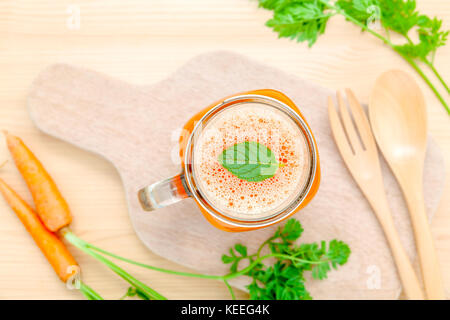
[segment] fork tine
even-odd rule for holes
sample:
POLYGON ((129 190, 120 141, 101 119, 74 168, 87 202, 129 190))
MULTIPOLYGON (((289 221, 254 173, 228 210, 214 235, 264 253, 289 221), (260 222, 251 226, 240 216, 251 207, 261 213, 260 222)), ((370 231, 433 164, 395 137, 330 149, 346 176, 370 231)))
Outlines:
POLYGON ((353 117, 355 123, 357 127, 361 138, 364 145, 366 149, 373 149, 376 147, 374 138, 371 129, 368 119, 362 107, 356 98, 352 90, 347 88, 346 90, 347 98, 353 117))
POLYGON ((344 160, 349 158, 353 153, 347 139, 343 128, 332 99, 331 97, 328 97, 328 107, 329 119, 333 135, 336 143, 340 152, 343 156, 344 160))
POLYGON ((349 113, 345 102, 342 96, 338 90, 337 94, 338 102, 342 120, 343 121, 343 125, 347 134, 349 141, 355 153, 362 150, 362 147, 358 136, 349 113))

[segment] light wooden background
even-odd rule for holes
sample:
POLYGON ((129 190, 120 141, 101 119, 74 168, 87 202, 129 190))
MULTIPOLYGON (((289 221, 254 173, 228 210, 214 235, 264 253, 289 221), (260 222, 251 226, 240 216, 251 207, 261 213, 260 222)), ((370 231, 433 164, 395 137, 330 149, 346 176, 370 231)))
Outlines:
MULTIPOLYGON (((2 0, 0 4, 0 127, 21 136, 32 148, 51 173, 71 206, 74 216, 73 228, 79 236, 101 247, 133 259, 162 267, 182 270, 186 269, 152 254, 137 239, 128 220, 126 204, 119 176, 113 167, 105 160, 40 133, 31 123, 26 110, 26 97, 31 81, 42 68, 56 62, 67 62, 95 69, 137 84, 147 84, 163 79, 193 56, 209 51, 223 49, 235 51, 333 89, 352 87, 361 101, 367 102, 369 93, 375 79, 379 73, 390 68, 398 68, 413 72, 400 58, 369 35, 360 33, 357 28, 337 16, 330 21, 325 34, 312 49, 284 39, 280 40, 264 24, 271 14, 257 7, 256 0, 129 0, 102 1, 2 0), (71 13, 80 8, 80 26, 70 19, 71 13)), ((1 199, 0 204, 0 298, 53 299, 80 299, 82 295, 75 291, 68 291, 59 281, 18 220, 1 199)), ((171 299, 229 299, 228 293, 222 284, 214 281, 182 278, 126 266, 134 275, 171 299)), ((127 284, 90 257, 73 250, 83 270, 86 282, 107 298, 119 298, 126 290, 127 284)), ((432 224, 445 279, 448 296, 450 296, 450 266, 450 188, 448 182, 444 199, 432 224)), ((426 96, 428 107, 430 132, 440 145, 450 169, 450 118, 426 86, 419 80, 426 96)), ((446 0, 417 0, 420 11, 443 18, 446 28, 450 29, 450 3, 446 0)), ((8 162, 0 171, 0 175, 28 200, 32 199, 12 163, 8 162)), ((436 63, 445 78, 450 82, 450 43, 437 54, 436 63)), ((0 145, 0 161, 9 158, 2 141, 0 145)), ((242 292, 239 297, 246 298, 242 292)))

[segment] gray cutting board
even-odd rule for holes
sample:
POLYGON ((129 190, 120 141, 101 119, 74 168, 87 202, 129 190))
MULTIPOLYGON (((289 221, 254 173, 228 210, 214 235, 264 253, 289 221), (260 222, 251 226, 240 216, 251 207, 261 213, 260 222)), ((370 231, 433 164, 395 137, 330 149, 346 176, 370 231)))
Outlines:
MULTIPOLYGON (((203 218, 193 200, 188 199, 170 207, 149 213, 141 209, 136 194, 141 187, 178 173, 181 169, 177 161, 177 132, 189 117, 218 99, 232 94, 255 89, 272 88, 284 92, 297 104, 309 123, 317 140, 321 160, 322 180, 318 194, 309 205, 295 216, 302 223, 305 230, 302 241, 314 241, 340 239, 350 244, 352 251, 349 263, 337 271, 331 272, 328 279, 323 281, 308 279, 307 286, 315 299, 396 299, 400 292, 400 284, 392 258, 384 237, 375 217, 350 175, 339 155, 331 135, 326 110, 326 99, 332 92, 300 78, 229 52, 214 52, 195 57, 168 78, 158 83, 145 86, 136 86, 90 70, 63 64, 52 65, 39 74, 32 86, 28 101, 30 116, 42 131, 100 155, 112 162, 122 177, 129 206, 130 218, 138 236, 149 249, 161 256, 204 273, 225 274, 228 268, 221 263, 221 255, 237 242, 247 245, 251 251, 272 234, 276 226, 244 233, 228 233, 214 228, 203 218)), ((430 139, 427 153, 424 184, 427 208, 430 217, 437 207, 444 184, 444 163, 440 152, 435 143, 430 139)), ((386 165, 382 162, 386 188, 398 231, 409 255, 413 260, 416 255, 408 214, 399 189, 386 165)), ((232 284, 242 288, 245 278, 232 284)))

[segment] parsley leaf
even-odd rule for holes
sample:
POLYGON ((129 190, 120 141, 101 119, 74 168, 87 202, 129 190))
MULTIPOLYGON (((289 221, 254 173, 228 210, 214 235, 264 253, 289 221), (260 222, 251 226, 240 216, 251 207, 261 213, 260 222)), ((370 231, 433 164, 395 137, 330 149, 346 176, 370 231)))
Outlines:
POLYGON ((355 0, 351 1, 345 0, 338 0, 335 5, 342 10, 347 14, 362 23, 366 23, 366 22, 373 13, 369 8, 373 6, 379 5, 377 0, 355 0))
POLYGON ((319 35, 324 33, 327 21, 333 14, 324 12, 326 8, 324 4, 313 1, 283 1, 279 1, 278 6, 273 3, 263 5, 267 8, 275 8, 275 12, 273 18, 267 21, 266 25, 271 28, 279 34, 279 37, 285 37, 299 41, 297 42, 307 41, 310 47, 315 43, 319 35))
POLYGON ((434 93, 446 110, 450 115, 450 107, 417 62, 423 62, 434 74, 444 87, 448 94, 450 94, 450 88, 434 66, 434 57, 437 49, 445 45, 449 34, 448 30, 442 30, 442 20, 419 13, 416 9, 416 0, 338 0, 334 1, 328 0, 259 0, 259 6, 273 12, 273 17, 265 23, 274 30, 280 38, 285 37, 301 42, 306 41, 310 48, 324 32, 329 18, 335 15, 342 15, 349 21, 381 40, 404 58, 420 75, 434 93), (375 30, 367 24, 377 18, 384 30, 375 30), (404 41, 392 42, 389 36, 390 31, 403 36, 404 41))
POLYGON ((419 43, 413 43, 410 39, 407 44, 394 46, 405 55, 412 58, 419 58, 423 61, 427 63, 431 53, 431 61, 434 59, 433 56, 438 47, 445 46, 449 32, 450 31, 441 31, 442 20, 435 18, 431 19, 426 16, 419 16, 417 23, 418 27, 417 31, 419 39, 419 43))
POLYGON ((285 300, 308 300, 313 299, 305 287, 304 272, 311 272, 313 278, 319 280, 326 279, 329 271, 345 264, 351 252, 347 244, 341 241, 333 240, 328 243, 324 241, 320 243, 296 243, 304 230, 299 221, 295 219, 289 219, 286 224, 275 231, 274 235, 265 241, 255 254, 249 255, 246 247, 239 243, 230 249, 230 255, 222 255, 222 261, 226 264, 230 264, 230 274, 225 276, 225 281, 240 275, 245 275, 253 279, 247 287, 251 299, 264 300, 270 299, 285 300), (272 265, 266 265, 262 262, 269 258, 276 259, 272 265), (246 261, 247 266, 238 271, 240 261, 246 261), (263 248, 269 249, 270 253, 266 255, 260 255, 263 248))
POLYGON ((412 28, 417 25, 419 15, 417 11, 415 11, 416 5, 415 0, 388 0, 390 1, 382 0, 378 0, 381 12, 382 17, 381 22, 383 26, 402 35, 406 36, 412 28))

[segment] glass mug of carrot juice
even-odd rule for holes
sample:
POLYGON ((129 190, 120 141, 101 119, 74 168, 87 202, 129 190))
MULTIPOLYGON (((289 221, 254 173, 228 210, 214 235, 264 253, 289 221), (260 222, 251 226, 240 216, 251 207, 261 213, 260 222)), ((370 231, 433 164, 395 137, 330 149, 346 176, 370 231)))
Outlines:
POLYGON ((182 166, 182 173, 139 190, 139 199, 144 209, 150 211, 170 205, 188 197, 194 198, 205 218, 217 228, 227 231, 248 231, 268 226, 288 218, 306 205, 316 194, 320 180, 319 158, 316 143, 309 126, 294 103, 282 93, 271 89, 264 89, 247 92, 229 97, 213 104, 190 119, 186 124, 180 139, 180 154, 182 166))

